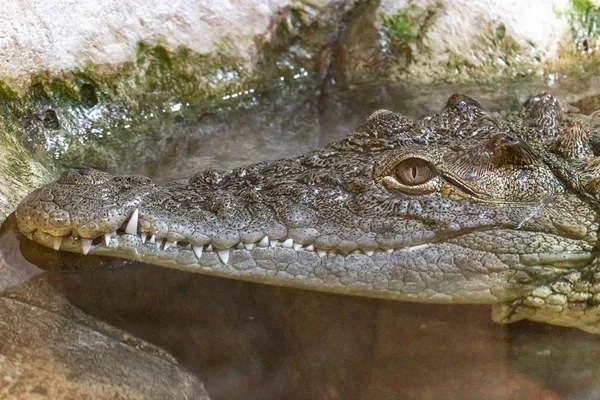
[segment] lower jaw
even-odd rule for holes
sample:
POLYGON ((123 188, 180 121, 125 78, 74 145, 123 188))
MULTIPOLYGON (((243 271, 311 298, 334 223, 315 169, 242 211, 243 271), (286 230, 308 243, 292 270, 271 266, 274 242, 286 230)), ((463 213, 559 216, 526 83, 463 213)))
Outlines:
MULTIPOLYGON (((404 251, 411 250, 405 248, 389 252, 384 250, 376 251, 370 257, 362 252, 344 255, 334 252, 328 252, 321 257, 314 251, 303 249, 296 250, 279 246, 255 247, 251 250, 235 248, 229 250, 229 263, 224 264, 216 251, 212 250, 204 251, 199 259, 192 250, 172 246, 166 250, 159 250, 153 245, 143 244, 141 239, 135 235, 119 235, 119 242, 112 240, 107 247, 105 243, 93 245, 89 252, 90 255, 105 256, 137 261, 168 268, 207 275, 247 281, 270 285, 330 293, 383 299, 436 304, 475 303, 484 304, 497 303, 498 299, 491 295, 489 291, 483 291, 468 298, 455 301, 451 295, 433 294, 424 292, 412 293, 389 289, 386 282, 362 282, 355 279, 333 281, 325 277, 318 277, 315 273, 293 275, 286 271, 288 259, 302 260, 305 265, 315 265, 326 266, 339 264, 342 259, 352 265, 358 257, 363 259, 363 265, 366 258, 375 259, 374 265, 392 265, 395 251, 404 251)), ((59 250, 82 254, 81 239, 64 236, 59 250)), ((31 239, 47 247, 53 247, 54 236, 42 233, 34 233, 31 239)), ((424 248, 428 245, 420 245, 414 248, 424 248)), ((339 275, 347 276, 347 270, 339 275)), ((381 270, 378 275, 383 277, 381 270)))
MULTIPOLYGON (((319 251, 306 246, 298 248, 282 246, 286 242, 274 241, 265 246, 254 245, 251 249, 241 246, 223 251, 205 245, 200 255, 189 246, 172 245, 165 248, 164 243, 157 241, 153 244, 137 235, 119 234, 106 242, 103 237, 91 242, 87 254, 122 258, 192 272, 274 285, 321 291, 331 293, 341 293, 369 297, 428 303, 449 304, 463 303, 476 304, 491 304, 509 300, 505 295, 495 296, 490 289, 479 289, 475 292, 457 295, 422 291, 415 291, 412 287, 390 289, 385 279, 390 279, 383 270, 386 266, 394 268, 403 268, 397 262, 397 253, 416 252, 411 258, 422 251, 426 251, 431 245, 423 244, 392 250, 377 250, 368 255, 362 252, 355 252, 348 254, 341 254, 335 251, 319 251), (358 271, 351 266, 363 266, 374 265, 372 273, 376 274, 382 279, 379 285, 377 281, 366 282, 351 276, 358 271), (319 267, 334 275, 337 268, 339 272, 337 280, 317 275, 316 271, 319 267), (299 264, 304 270, 296 274, 289 267, 299 264)), ((82 239, 69 236, 60 238, 58 250, 82 254, 82 239)), ((28 235, 31 239, 47 247, 56 248, 57 237, 36 230, 32 235, 28 235)), ((578 269, 588 262, 592 254, 584 253, 571 256, 571 265, 565 269, 578 269)), ((519 285, 518 291, 508 295, 512 299, 534 288, 532 285, 519 285)), ((494 286, 501 288, 508 283, 499 281, 494 286)), ((534 267, 530 265, 520 267, 527 269, 534 267)))

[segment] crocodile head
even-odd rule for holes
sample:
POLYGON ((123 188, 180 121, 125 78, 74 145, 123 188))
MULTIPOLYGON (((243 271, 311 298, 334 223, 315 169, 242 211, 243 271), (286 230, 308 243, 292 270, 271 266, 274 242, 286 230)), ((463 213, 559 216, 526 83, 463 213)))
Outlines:
POLYGON ((573 270, 584 268, 592 261, 598 228, 595 190, 600 187, 597 171, 600 165, 594 154, 594 139, 587 116, 563 113, 554 97, 545 94, 529 99, 520 111, 501 117, 487 112, 478 102, 464 95, 453 95, 441 112, 413 120, 389 111, 378 111, 346 138, 298 158, 260 163, 228 171, 208 171, 194 175, 189 180, 161 183, 140 176, 117 176, 84 167, 65 172, 58 181, 32 192, 15 210, 20 231, 40 244, 59 250, 134 259, 163 266, 266 283, 416 301, 466 303, 493 303, 519 298, 537 286, 573 270))

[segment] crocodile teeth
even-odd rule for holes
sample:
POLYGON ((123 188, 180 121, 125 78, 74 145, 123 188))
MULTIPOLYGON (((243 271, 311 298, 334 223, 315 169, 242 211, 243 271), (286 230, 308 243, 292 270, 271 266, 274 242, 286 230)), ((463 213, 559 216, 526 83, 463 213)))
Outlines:
POLYGON ((244 249, 244 244, 240 242, 240 244, 239 242, 236 246, 236 249, 244 249))
POLYGON ((318 249, 316 251, 318 256, 322 258, 323 257, 327 254, 327 251, 326 250, 318 249))
POLYGON ((253 250, 254 246, 254 243, 247 243, 249 244, 244 243, 244 248, 245 246, 246 250, 253 250))
POLYGON ((60 250, 61 242, 62 244, 63 237, 57 237, 53 238, 53 247, 56 251, 60 250))
POLYGON ((374 254, 374 250, 363 250, 364 254, 366 254, 368 256, 372 256, 374 254))
POLYGON ((218 256, 223 263, 226 264, 228 263, 230 253, 229 249, 225 249, 227 250, 216 250, 218 256))
POLYGON ((294 243, 293 239, 290 238, 281 243, 281 246, 287 248, 292 248, 294 247, 294 243))
POLYGON ((210 244, 206 247, 206 251, 213 251, 213 248, 211 244, 210 244))
POLYGON ((259 247, 267 247, 269 245, 269 241, 268 236, 264 236, 258 244, 259 247))
POLYGON ((192 250, 193 250, 197 258, 200 259, 202 256, 203 250, 203 246, 192 246, 192 250))
POLYGON ((274 247, 278 245, 279 244, 279 240, 270 240, 269 243, 270 247, 274 247))
POLYGON ((83 239, 82 237, 81 241, 82 249, 82 253, 85 255, 87 255, 91 249, 92 247, 92 239, 83 239))
POLYGON ((293 246, 294 250, 297 251, 301 249, 302 248, 302 244, 298 243, 294 243, 293 246))
POLYGON ((156 244, 156 236, 153 234, 150 239, 149 242, 151 244, 156 244))
POLYGON ((307 246, 306 246, 305 250, 308 251, 314 251, 314 247, 313 245, 309 245, 307 246))
POLYGON ((111 233, 105 233, 104 236, 105 245, 108 247, 110 243, 111 237, 111 233))
POLYGON ((177 241, 173 241, 173 242, 166 240, 164 244, 164 246, 163 250, 165 250, 166 251, 169 247, 178 245, 177 244, 177 241))
POLYGON ((388 253, 392 253, 393 251, 393 249, 386 249, 387 254, 388 253))
POLYGON ((127 224, 125 229, 125 233, 133 235, 137 235, 138 218, 139 212, 137 208, 136 208, 134 212, 132 214, 127 224))
POLYGON ((145 243, 147 239, 147 233, 145 232, 141 232, 140 235, 141 241, 142 239, 142 244, 146 244, 145 243))

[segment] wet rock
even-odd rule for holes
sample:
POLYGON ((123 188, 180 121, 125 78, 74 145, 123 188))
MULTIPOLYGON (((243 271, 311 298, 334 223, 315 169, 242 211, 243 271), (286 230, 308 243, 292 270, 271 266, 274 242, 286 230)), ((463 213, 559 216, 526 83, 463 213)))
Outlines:
POLYGON ((13 251, 18 245, 16 238, 6 239, 7 228, 12 222, 4 225, 0 234, 2 241, 0 252, 0 397, 18 399, 79 399, 83 398, 106 399, 210 399, 200 381, 182 367, 166 352, 125 332, 107 325, 80 311, 65 300, 64 295, 51 286, 42 274, 13 251))

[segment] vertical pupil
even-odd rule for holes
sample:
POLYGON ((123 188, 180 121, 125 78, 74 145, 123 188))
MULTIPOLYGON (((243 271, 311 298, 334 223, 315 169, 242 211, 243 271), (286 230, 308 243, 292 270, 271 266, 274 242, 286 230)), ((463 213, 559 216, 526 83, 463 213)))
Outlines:
POLYGON ((405 185, 414 186, 422 184, 430 180, 434 176, 434 172, 430 163, 424 160, 415 157, 403 160, 396 168, 395 173, 398 180, 405 185))

